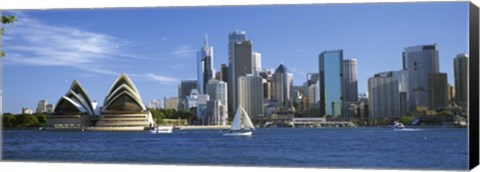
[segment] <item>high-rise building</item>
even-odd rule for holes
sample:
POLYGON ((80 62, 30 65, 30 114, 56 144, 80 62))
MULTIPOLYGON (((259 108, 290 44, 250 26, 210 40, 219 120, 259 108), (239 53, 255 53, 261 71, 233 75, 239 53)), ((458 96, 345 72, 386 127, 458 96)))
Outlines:
POLYGON ((261 58, 261 54, 257 52, 253 52, 252 55, 252 67, 253 73, 259 73, 262 69, 261 58))
POLYGON ((47 104, 46 107, 46 113, 53 113, 54 111, 54 105, 52 104, 47 104))
POLYGON ((358 98, 358 90, 357 69, 357 60, 355 59, 345 59, 343 62, 343 86, 344 92, 345 98, 344 96, 345 101, 357 102, 358 98))
POLYGON ((197 84, 198 84, 196 80, 183 80, 178 86, 178 110, 189 110, 188 108, 187 97, 191 94, 191 90, 193 89, 197 89, 197 84))
POLYGON ((468 101, 468 80, 469 58, 467 54, 458 54, 454 59, 454 66, 455 94, 455 100, 456 104, 460 106, 464 109, 466 110, 468 101))
POLYGON ((429 76, 430 98, 429 105, 429 109, 433 110, 437 110, 448 106, 448 85, 447 74, 445 73, 438 73, 434 74, 430 74, 429 76))
POLYGON ((207 106, 207 102, 210 100, 208 95, 206 94, 200 94, 199 96, 198 94, 197 114, 197 118, 201 120, 201 122, 203 125, 207 125, 208 123, 207 106))
POLYGON ((295 85, 293 86, 292 87, 292 91, 291 95, 292 99, 292 106, 294 106, 296 111, 304 111, 304 107, 305 93, 305 87, 302 85, 295 85))
POLYGON ((239 80, 238 90, 239 94, 238 95, 238 101, 239 103, 252 119, 257 118, 263 118, 264 116, 264 109, 263 105, 264 105, 263 93, 262 82, 262 78, 258 76, 250 75, 246 76, 243 76, 239 77, 238 82, 239 80))
POLYGON ((307 73, 306 83, 305 81, 303 85, 304 89, 304 109, 307 110, 311 108, 314 104, 318 104, 317 107, 318 109, 319 105, 318 102, 320 97, 319 94, 319 84, 316 83, 319 81, 319 74, 317 73, 307 73))
POLYGON ((320 77, 319 73, 307 73, 307 80, 306 85, 309 86, 313 84, 316 84, 320 77))
POLYGON ((189 96, 187 96, 187 109, 189 110, 193 108, 197 108, 199 103, 198 104, 199 98, 199 93, 197 89, 192 89, 189 96))
POLYGON ((154 109, 159 109, 163 106, 161 106, 161 101, 156 99, 151 99, 153 100, 150 100, 147 106, 147 108, 154 109))
POLYGON ((36 113, 46 113, 47 111, 46 107, 48 103, 47 100, 40 100, 37 104, 36 113))
POLYGON ((228 80, 229 78, 228 85, 229 85, 228 90, 229 103, 228 104, 229 113, 233 115, 233 113, 236 109, 238 104, 238 90, 237 86, 238 78, 242 76, 246 76, 248 74, 252 73, 252 43, 250 40, 246 40, 245 36, 247 32, 243 31, 236 31, 229 34, 229 51, 228 49, 229 55, 229 63, 228 80))
POLYGON ((439 73, 439 66, 438 51, 435 43, 431 45, 425 45, 406 47, 402 53, 403 59, 403 70, 407 71, 408 88, 407 95, 409 106, 409 112, 415 111, 417 107, 428 107, 430 104, 430 98, 429 94, 430 92, 429 79, 429 75, 432 74, 439 73))
POLYGON ((270 70, 263 70, 258 73, 261 78, 262 76, 264 99, 271 99, 272 97, 272 88, 273 76, 273 72, 270 70))
POLYGON ((209 96, 210 101, 207 102, 207 106, 208 124, 213 125, 225 125, 228 114, 227 107, 228 109, 227 84, 226 82, 215 80, 211 80, 208 82, 207 89, 207 93, 209 96), (212 109, 209 108, 214 108, 212 109), (213 121, 210 120, 215 120, 213 121))
POLYGON ((319 104, 320 98, 319 87, 319 83, 317 80, 317 83, 313 84, 308 87, 308 100, 309 106, 313 107, 315 103, 316 104, 319 104))
POLYGON ((215 75, 214 79, 218 80, 222 80, 222 75, 221 77, 222 73, 221 71, 217 71, 215 74, 215 75))
POLYGON ((407 71, 403 70, 399 70, 397 71, 393 71, 383 72, 376 74, 379 76, 384 76, 393 77, 398 83, 399 99, 399 114, 402 116, 407 114, 408 112, 408 107, 407 90, 408 84, 407 75, 407 71))
POLYGON ((164 100, 164 109, 171 109, 178 110, 178 98, 176 97, 168 97, 170 98, 165 97, 164 100))
POLYGON ((400 100, 399 81, 393 76, 393 72, 385 72, 383 73, 379 73, 368 79, 368 101, 369 113, 371 118, 376 118, 376 119, 388 117, 388 118, 397 117, 401 116, 400 107, 400 100))
POLYGON ((229 115, 225 112, 227 112, 226 107, 222 106, 220 100, 216 99, 215 100, 211 100, 207 101, 207 112, 206 110, 207 117, 206 121, 207 125, 226 125, 226 116, 229 115))
POLYGON ((219 80, 223 80, 221 81, 228 83, 228 68, 227 64, 221 64, 221 68, 220 73, 221 71, 220 78, 219 80))
POLYGON ((448 103, 453 105, 455 102, 455 89, 452 85, 448 84, 448 103))
POLYGON ((285 107, 290 107, 291 105, 291 89, 293 82, 293 74, 289 72, 285 65, 281 64, 280 64, 278 68, 275 71, 272 77, 272 98, 277 99, 277 101, 285 107))
POLYGON ((326 51, 322 52, 319 56, 319 67, 320 101, 320 113, 329 117, 338 117, 342 116, 343 92, 343 50, 334 50, 330 51, 326 51))
POLYGON ((358 112, 357 112, 359 117, 362 119, 365 119, 369 117, 369 113, 368 98, 366 97, 359 97, 359 101, 358 112))
POLYGON ((198 89, 200 94, 206 94, 206 86, 208 81, 214 77, 215 71, 214 73, 213 62, 213 47, 208 45, 208 37, 206 34, 204 44, 200 51, 198 52, 197 63, 197 75, 198 89))
POLYGON ((216 99, 220 101, 223 106, 227 107, 228 101, 227 93, 227 89, 228 87, 226 82, 215 80, 211 80, 208 82, 207 89, 207 93, 210 97, 210 100, 214 100, 216 99))

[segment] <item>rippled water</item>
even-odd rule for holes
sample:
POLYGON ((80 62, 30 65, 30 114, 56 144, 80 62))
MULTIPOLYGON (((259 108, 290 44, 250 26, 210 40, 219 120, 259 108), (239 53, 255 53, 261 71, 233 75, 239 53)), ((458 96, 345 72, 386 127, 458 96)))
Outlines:
POLYGON ((170 134, 159 134, 153 135, 148 132, 98 132, 56 131, 29 131, 7 130, 3 132, 3 160, 13 161, 87 162, 110 163, 184 164, 199 165, 230 165, 253 166, 304 167, 370 168, 425 169, 466 170, 468 166, 467 129, 463 128, 426 128, 411 130, 394 130, 387 128, 259 128, 252 137, 232 137, 222 136, 219 130, 180 130, 170 134))

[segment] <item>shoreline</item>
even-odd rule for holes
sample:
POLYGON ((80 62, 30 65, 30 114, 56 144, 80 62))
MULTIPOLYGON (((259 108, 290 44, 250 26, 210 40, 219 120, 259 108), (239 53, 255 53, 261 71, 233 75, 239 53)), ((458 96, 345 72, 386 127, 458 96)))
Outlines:
MULTIPOLYGON (((31 127, 27 128, 1 128, 5 131, 9 130, 12 131, 16 130, 31 131, 82 131, 81 128, 61 128, 39 127, 31 127)), ((231 125, 221 126, 197 126, 194 125, 190 126, 173 126, 174 130, 219 130, 230 129, 231 125)), ((301 126, 293 127, 257 127, 260 128, 320 128, 318 129, 325 128, 391 128, 387 125, 374 125, 358 126, 358 125, 354 127, 305 127, 301 126)), ((148 129, 140 130, 136 129, 130 130, 122 128, 123 129, 107 128, 109 129, 92 127, 86 127, 83 131, 91 131, 95 132, 98 131, 121 132, 125 131, 134 132, 139 132, 148 131, 148 129)), ((406 125, 405 128, 468 128, 468 126, 443 125, 442 125, 406 125)))

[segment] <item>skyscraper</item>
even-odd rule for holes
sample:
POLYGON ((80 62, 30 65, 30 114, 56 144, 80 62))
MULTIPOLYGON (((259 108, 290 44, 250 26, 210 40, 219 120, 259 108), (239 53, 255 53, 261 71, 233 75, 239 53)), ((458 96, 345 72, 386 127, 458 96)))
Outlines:
POLYGON ((197 84, 198 84, 196 80, 182 80, 178 87, 178 110, 188 110, 187 105, 188 107, 187 99, 187 95, 188 97, 191 93, 192 88, 193 89, 197 89, 197 84))
POLYGON ((273 71, 269 70, 263 70, 258 73, 258 74, 263 80, 263 89, 264 99, 271 99, 272 97, 272 89, 273 71))
POLYGON ((329 117, 340 117, 342 114, 343 94, 343 50, 334 50, 330 51, 326 51, 322 52, 319 56, 319 64, 320 104, 320 112, 322 116, 325 115, 329 117))
POLYGON ((293 82, 293 76, 283 64, 280 64, 278 68, 275 71, 272 77, 272 98, 277 99, 279 103, 286 107, 290 107, 291 105, 291 89, 293 82))
POLYGON ((434 74, 439 72, 438 50, 435 43, 431 45, 425 45, 413 46, 404 48, 404 50, 402 54, 403 58, 403 70, 407 70, 408 86, 407 97, 409 104, 409 112, 415 111, 417 107, 421 106, 423 107, 427 107, 430 105, 430 101, 429 97, 430 89, 429 82, 428 84, 430 74, 434 74))
POLYGON ((210 80, 207 86, 207 90, 206 90, 210 100, 207 104, 207 114, 209 115, 208 119, 208 123, 212 125, 225 125, 228 114, 227 107, 228 109, 227 84, 226 82, 215 80, 210 80))
POLYGON ((395 117, 399 117, 401 112, 400 111, 400 98, 399 83, 397 79, 393 76, 393 72, 386 72, 382 73, 379 73, 368 79, 368 93, 369 93, 368 97, 369 113, 371 118, 379 118, 390 117, 388 118, 395 117))
POLYGON ((221 105, 220 100, 216 99, 212 100, 209 100, 207 101, 206 122, 207 125, 226 125, 226 119, 227 113, 222 113, 227 111, 224 106, 221 105))
POLYGON ((206 86, 208 81, 214 77, 213 58, 213 47, 208 45, 208 37, 206 34, 204 44, 200 51, 198 52, 197 65, 198 69, 197 74, 198 89, 200 94, 206 94, 206 86))
POLYGON ((345 97, 345 101, 349 101, 356 102, 358 99, 358 90, 357 69, 357 60, 355 59, 345 59, 343 62, 343 70, 344 68, 343 75, 344 73, 343 79, 344 93, 345 97))
POLYGON ((240 104, 252 119, 256 118, 260 118, 264 117, 264 109, 263 105, 264 105, 263 93, 262 82, 262 78, 258 76, 250 75, 246 76, 243 76, 239 77, 238 98, 239 106, 240 104))
POLYGON ((446 107, 448 104, 448 85, 447 74, 445 73, 437 73, 435 74, 430 74, 429 76, 430 94, 429 109, 434 110, 438 110, 438 109, 446 107))
POLYGON ((261 58, 261 54, 257 52, 253 52, 252 55, 252 61, 253 73, 259 73, 262 69, 261 58))
POLYGON ((469 76, 468 70, 469 58, 467 54, 458 54, 454 59, 454 70, 455 90, 455 100, 456 104, 460 106, 464 109, 468 108, 467 107, 468 97, 468 74, 469 76))
POLYGON ((454 104, 455 102, 455 89, 452 85, 448 84, 448 103, 450 104, 454 104))
POLYGON ((229 85, 228 90, 229 103, 228 104, 229 113, 233 114, 233 112, 237 108, 238 102, 238 96, 237 81, 240 76, 245 76, 248 74, 252 73, 252 43, 250 40, 246 40, 245 36, 247 32, 243 31, 235 31, 229 34, 229 51, 228 49, 229 55, 229 63, 228 80, 229 78, 228 85, 229 85))
POLYGON ((221 72, 220 78, 222 78, 218 80, 221 80, 228 83, 228 68, 227 64, 221 64, 221 68, 220 72, 221 72))
POLYGON ((216 99, 220 100, 221 104, 226 107, 228 102, 227 91, 227 83, 226 83, 222 81, 214 80, 210 80, 207 85, 207 91, 206 93, 210 96, 210 100, 212 100, 216 99))

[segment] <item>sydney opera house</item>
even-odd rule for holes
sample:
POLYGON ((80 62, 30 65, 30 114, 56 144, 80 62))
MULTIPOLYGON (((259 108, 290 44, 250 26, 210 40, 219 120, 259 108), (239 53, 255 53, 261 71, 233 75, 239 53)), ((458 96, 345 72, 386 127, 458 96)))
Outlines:
POLYGON ((142 130, 154 126, 152 115, 146 108, 135 85, 129 77, 125 74, 121 74, 112 85, 107 93, 102 107, 97 107, 97 103, 91 101, 86 92, 75 79, 70 89, 65 96, 62 96, 58 102, 54 113, 49 115, 47 124, 52 128, 61 129, 77 129, 100 130, 142 130))

